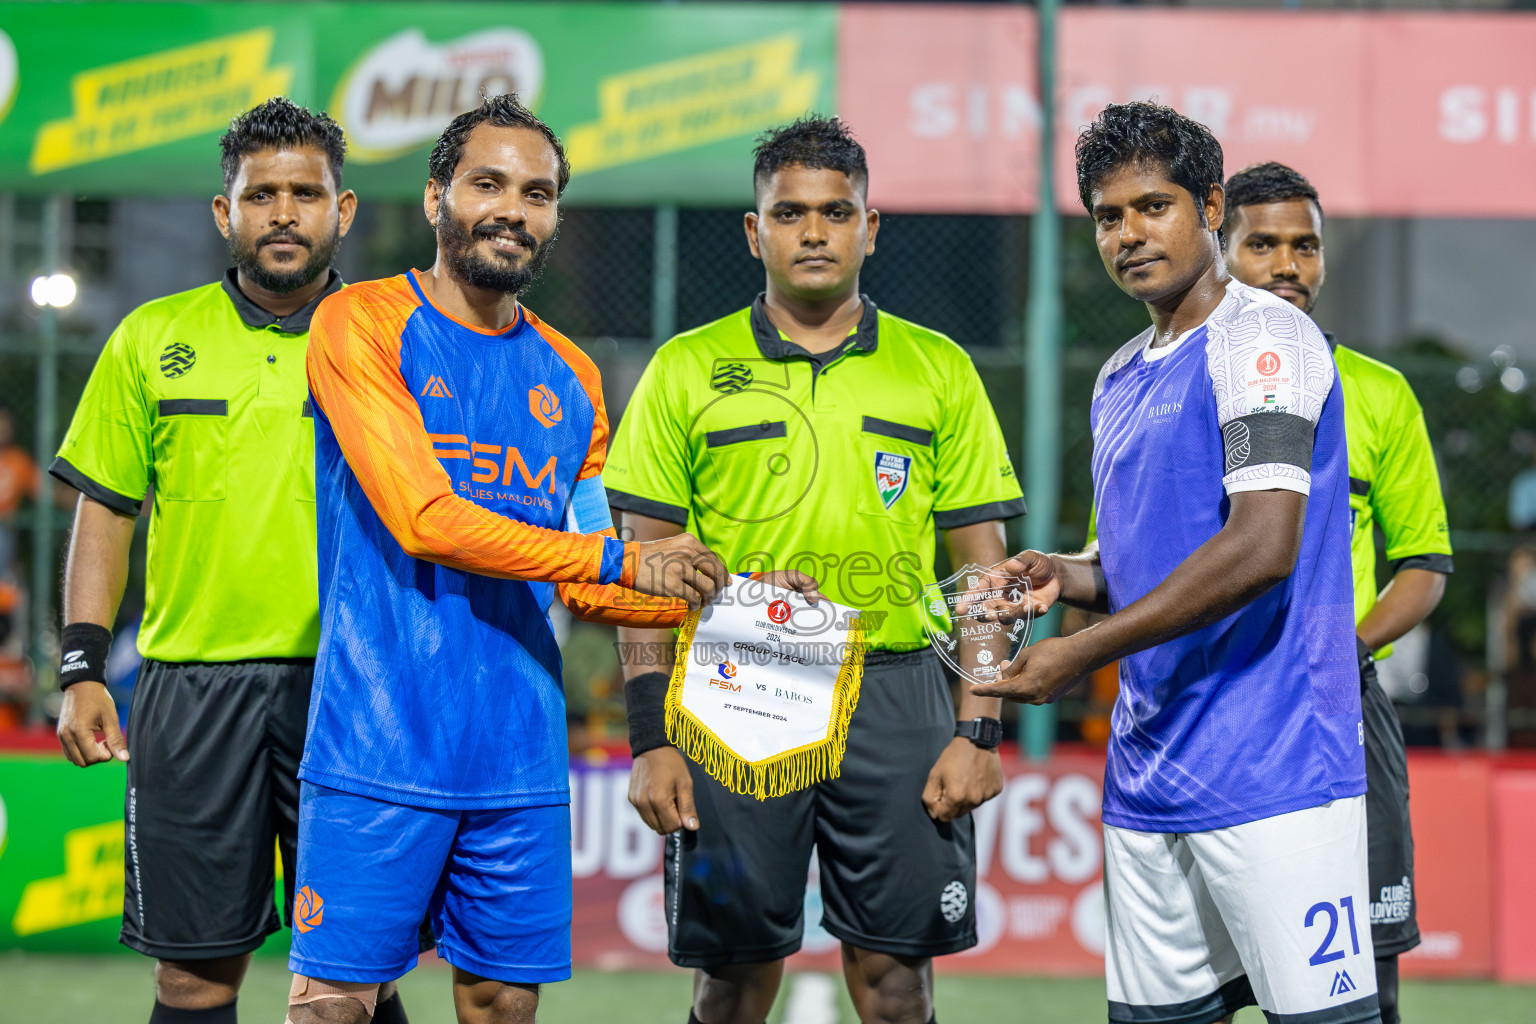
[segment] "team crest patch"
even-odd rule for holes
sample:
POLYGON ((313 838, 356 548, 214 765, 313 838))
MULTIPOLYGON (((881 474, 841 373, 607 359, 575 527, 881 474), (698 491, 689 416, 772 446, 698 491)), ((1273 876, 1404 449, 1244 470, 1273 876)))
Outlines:
POLYGON ((877 487, 885 508, 889 509, 906 491, 909 479, 912 457, 880 451, 875 451, 875 474, 877 487))
POLYGON ((543 383, 528 391, 530 413, 546 428, 550 428, 562 420, 563 414, 558 397, 543 383))
POLYGON ((195 364, 197 357, 194 348, 183 342, 174 342, 166 347, 160 358, 160 369, 166 378, 175 379, 185 375, 195 364))
POLYGON ((711 380, 711 388, 726 394, 733 394, 750 386, 753 381, 752 371, 745 363, 728 361, 716 363, 711 380))
POLYGON ((301 933, 305 933, 323 924, 323 899, 308 886, 303 886, 296 895, 293 917, 294 927, 301 933))

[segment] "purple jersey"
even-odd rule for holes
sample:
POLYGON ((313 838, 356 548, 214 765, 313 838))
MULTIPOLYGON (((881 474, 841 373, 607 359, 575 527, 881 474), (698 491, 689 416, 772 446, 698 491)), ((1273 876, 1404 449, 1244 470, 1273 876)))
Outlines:
POLYGON ((1314 323, 1292 305, 1234 280, 1209 320, 1161 349, 1149 349, 1150 329, 1121 348, 1103 367, 1095 387, 1091 411, 1096 528, 1112 612, 1141 599, 1222 528, 1231 509, 1228 495, 1246 490, 1291 489, 1307 496, 1302 548, 1291 576, 1249 604, 1208 627, 1123 659, 1105 777, 1104 822, 1115 827, 1164 833, 1214 830, 1365 793, 1360 696, 1353 623, 1347 465, 1342 400, 1329 347, 1314 323))

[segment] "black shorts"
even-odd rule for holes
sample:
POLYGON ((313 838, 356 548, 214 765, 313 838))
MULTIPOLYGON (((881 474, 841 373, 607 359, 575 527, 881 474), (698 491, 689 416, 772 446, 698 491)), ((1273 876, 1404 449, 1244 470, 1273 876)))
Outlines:
POLYGON ((1395 956, 1416 947, 1421 941, 1416 919, 1413 861, 1414 850, 1409 808, 1409 790, 1405 743, 1395 708, 1379 683, 1370 651, 1361 651, 1362 704, 1367 780, 1366 808, 1367 812, 1370 912, 1374 950, 1377 957, 1395 956))
POLYGON ((281 851, 286 891, 283 904, 291 915, 299 801, 297 771, 303 748, 314 661, 294 659, 211 663, 144 663, 135 686, 129 718, 125 846, 126 882, 122 943, 145 954, 167 960, 199 960, 235 956, 252 951, 281 926, 275 903, 274 846, 281 851))
POLYGON ((727 964, 775 961, 796 952, 801 946, 807 875, 812 851, 817 852, 824 928, 838 939, 863 950, 926 958, 961 951, 976 944, 974 897, 976 868, 971 817, 941 824, 930 818, 920 799, 931 768, 955 734, 955 709, 936 655, 927 650, 899 655, 873 651, 866 662, 858 707, 852 717, 840 777, 790 795, 762 801, 732 793, 689 761, 700 828, 668 837, 665 866, 669 956, 679 966, 711 968, 727 964))

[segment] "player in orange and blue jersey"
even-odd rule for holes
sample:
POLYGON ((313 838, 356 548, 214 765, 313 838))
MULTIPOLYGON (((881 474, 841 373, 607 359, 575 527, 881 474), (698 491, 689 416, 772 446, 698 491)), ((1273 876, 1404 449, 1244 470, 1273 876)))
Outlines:
MULTIPOLYGON (((367 1021, 380 983, 394 979, 416 963, 418 923, 428 915, 440 955, 455 967, 455 1005, 462 1023, 532 1021, 539 983, 569 978, 571 897, 568 767, 560 657, 546 611, 557 594, 581 619, 627 625, 676 626, 690 608, 712 601, 729 579, 721 560, 688 535, 649 544, 625 544, 614 535, 601 479, 608 429, 597 369, 585 355, 516 300, 548 257, 569 169, 557 138, 512 96, 499 96, 451 122, 432 153, 425 211, 438 232, 437 260, 431 270, 349 287, 320 306, 312 330, 308 369, 315 421, 321 636, 301 779, 300 854, 289 1021, 367 1021)), ((785 572, 772 581, 814 594, 811 578, 785 572)))

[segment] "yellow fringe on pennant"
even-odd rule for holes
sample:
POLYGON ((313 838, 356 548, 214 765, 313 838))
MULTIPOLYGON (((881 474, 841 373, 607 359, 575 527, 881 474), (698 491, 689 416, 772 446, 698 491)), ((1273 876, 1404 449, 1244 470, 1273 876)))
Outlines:
POLYGON ((743 760, 682 704, 683 679, 689 662, 693 637, 703 610, 693 612, 680 627, 675 650, 675 662, 665 703, 665 721, 668 740, 730 791, 762 800, 799 791, 821 781, 838 777, 846 747, 848 724, 859 700, 866 646, 865 635, 859 618, 851 621, 843 662, 835 683, 828 735, 823 739, 754 763, 743 760))

